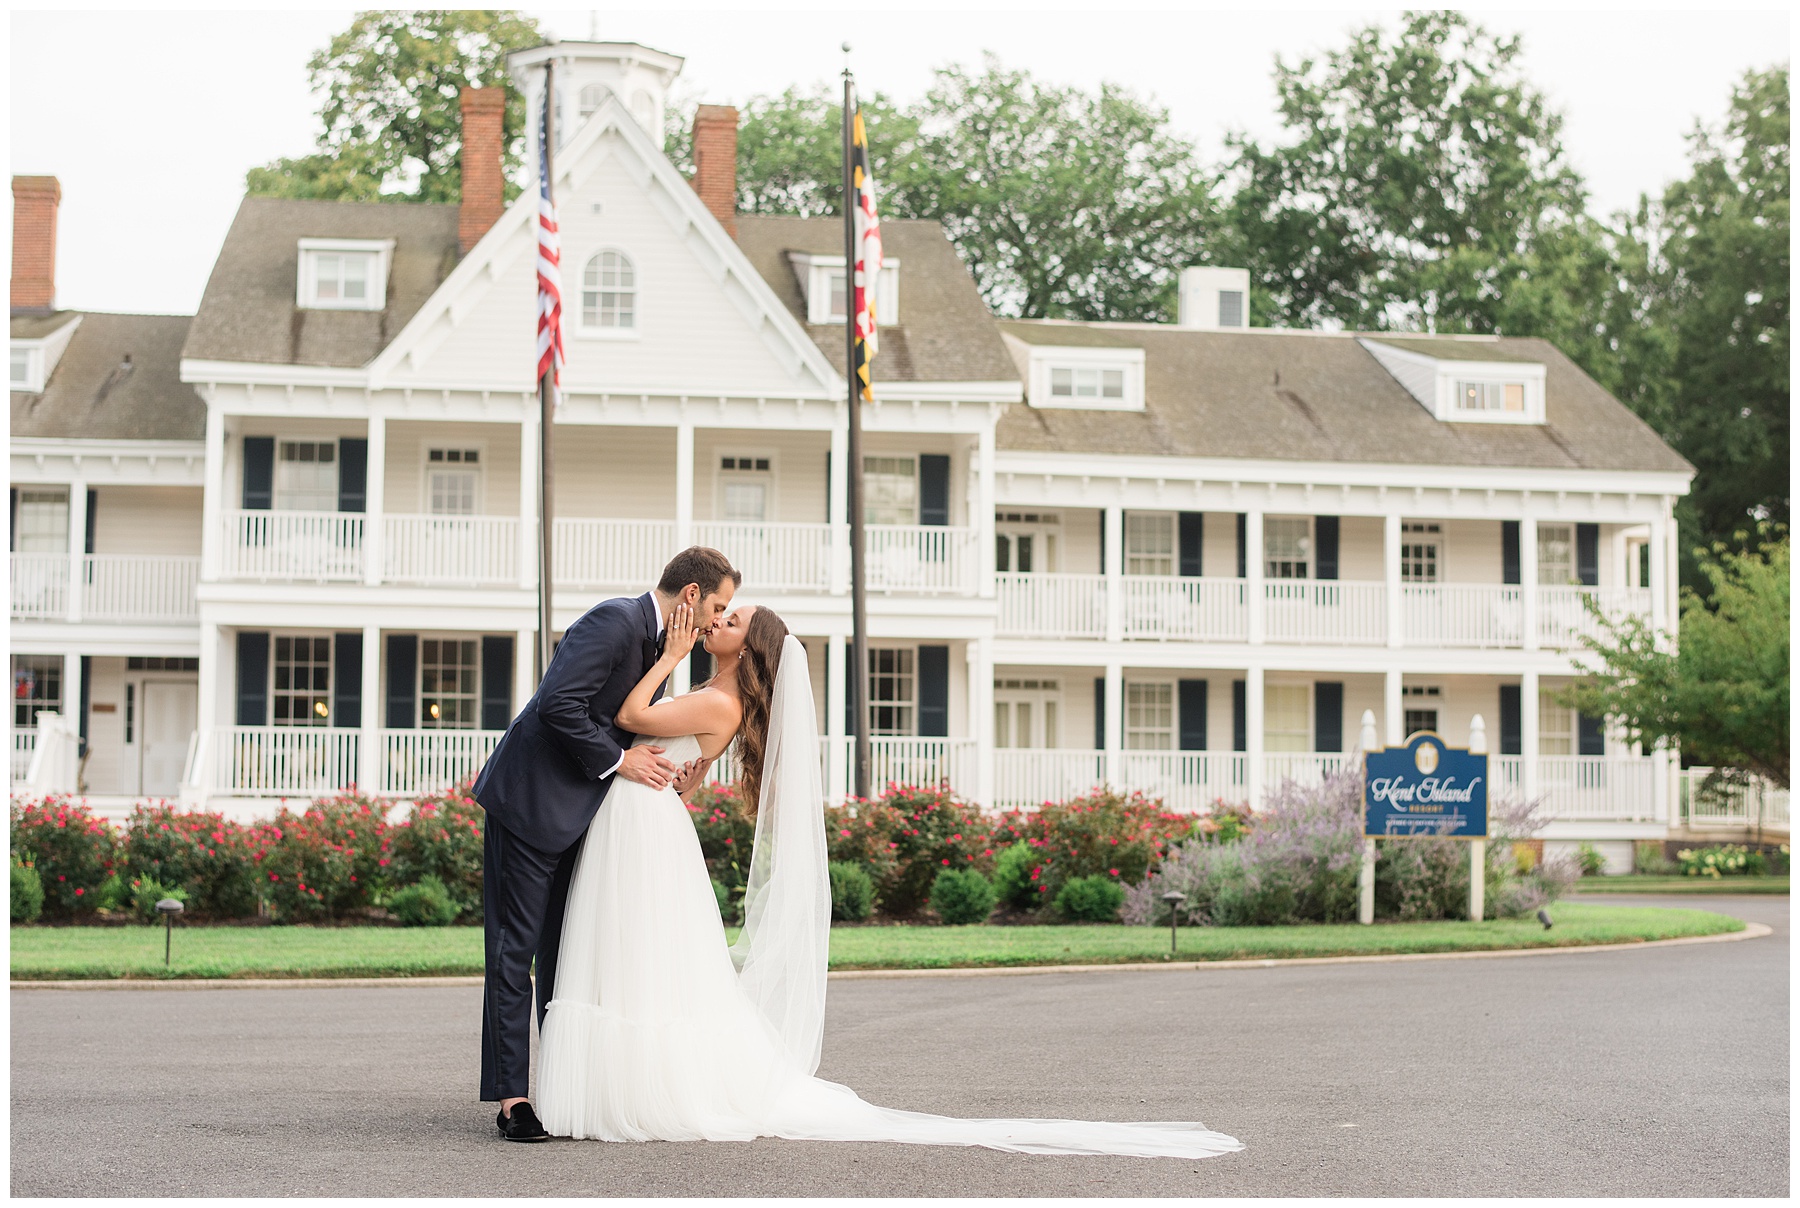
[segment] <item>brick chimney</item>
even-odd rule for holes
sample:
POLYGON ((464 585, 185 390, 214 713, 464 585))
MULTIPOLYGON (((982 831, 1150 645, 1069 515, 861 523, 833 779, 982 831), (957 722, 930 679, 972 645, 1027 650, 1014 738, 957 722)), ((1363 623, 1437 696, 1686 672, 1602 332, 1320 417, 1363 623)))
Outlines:
POLYGON ((54 309, 56 232, 60 187, 58 180, 50 176, 13 176, 12 187, 15 205, 11 289, 11 312, 48 312, 54 309))
POLYGON ((459 215, 459 241, 461 252, 465 255, 493 225, 504 210, 503 141, 503 122, 506 100, 505 87, 474 88, 464 86, 460 94, 462 122, 461 171, 461 201, 459 215))
POLYGON ((736 163, 738 112, 735 107, 719 105, 699 105, 696 111, 692 129, 695 172, 691 184, 707 208, 721 223, 732 238, 736 239, 735 209, 736 163))

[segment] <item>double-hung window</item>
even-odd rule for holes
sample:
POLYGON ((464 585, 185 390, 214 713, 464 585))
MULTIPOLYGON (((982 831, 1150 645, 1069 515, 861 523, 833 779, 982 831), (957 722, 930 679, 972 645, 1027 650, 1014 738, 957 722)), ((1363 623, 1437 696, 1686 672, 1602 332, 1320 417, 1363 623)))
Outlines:
POLYGON ((864 460, 864 511, 866 523, 876 525, 914 525, 918 523, 918 488, 916 459, 908 457, 868 456, 864 460))
POLYGON ((284 440, 279 442, 275 479, 275 505, 278 510, 305 511, 336 511, 338 504, 337 442, 333 441, 284 440))
POLYGON ((1574 559, 1574 535, 1572 526, 1565 524, 1541 524, 1537 525, 1538 581, 1540 585, 1562 586, 1576 582, 1574 559))
POLYGON ((1264 518, 1265 576, 1269 579, 1309 579, 1312 522, 1310 517, 1271 517, 1264 518))
POLYGON ((1405 522, 1402 526, 1401 565, 1402 583, 1430 584, 1438 582, 1441 533, 1441 527, 1438 523, 1420 522, 1405 522))
POLYGON ((1540 689, 1539 702, 1539 751, 1542 756, 1569 756, 1577 753, 1576 716, 1572 708, 1559 702, 1551 689, 1540 689))
POLYGON ((869 650, 868 691, 871 735, 912 736, 917 733, 917 692, 915 651, 910 648, 874 648, 869 650))
POLYGON ((1311 727, 1311 690, 1308 684, 1280 684, 1270 683, 1265 685, 1265 749, 1270 752, 1309 752, 1313 749, 1311 727))
POLYGON ((273 724, 277 726, 329 726, 331 694, 331 640, 328 636, 276 635, 273 644, 273 724))
POLYGON ((1125 683, 1125 748, 1133 750, 1172 750, 1174 746, 1174 686, 1166 682, 1129 682, 1125 683))
POLYGON ((623 252, 605 249, 591 257, 584 266, 581 301, 582 328, 594 331, 630 331, 636 328, 636 277, 634 264, 623 252))
POLYGON ((303 309, 380 310, 385 307, 387 272, 394 245, 393 240, 348 240, 307 238, 299 241, 298 304, 303 309))
POLYGON ((1441 702, 1441 687, 1434 685, 1406 685, 1403 689, 1404 717, 1404 729, 1408 738, 1417 733, 1426 731, 1437 733, 1439 729, 1439 706, 1441 702))
POLYGON ((1128 512, 1125 516, 1125 574, 1171 576, 1175 569, 1175 517, 1167 513, 1128 512))
POLYGON ((480 490, 480 450, 459 448, 431 448, 427 455, 427 511, 433 515, 472 515, 477 513, 480 490))
POLYGON ((69 497, 67 488, 38 488, 22 487, 17 490, 15 543, 17 553, 68 553, 69 497))
POLYGON ((63 712, 63 661, 62 657, 33 655, 13 657, 14 689, 14 727, 16 731, 26 731, 35 727, 37 716, 40 712, 63 712))
POLYGON ((473 729, 478 727, 480 712, 478 642, 473 639, 423 638, 420 642, 420 726, 424 729, 473 729))

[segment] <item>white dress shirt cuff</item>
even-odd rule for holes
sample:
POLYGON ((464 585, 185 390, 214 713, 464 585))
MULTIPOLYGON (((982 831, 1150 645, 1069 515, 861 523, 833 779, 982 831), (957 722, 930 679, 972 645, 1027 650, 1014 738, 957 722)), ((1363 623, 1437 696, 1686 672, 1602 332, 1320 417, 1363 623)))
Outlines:
POLYGON ((622 753, 618 761, 609 769, 601 775, 600 779, 603 780, 615 774, 622 765, 624 756, 622 753))

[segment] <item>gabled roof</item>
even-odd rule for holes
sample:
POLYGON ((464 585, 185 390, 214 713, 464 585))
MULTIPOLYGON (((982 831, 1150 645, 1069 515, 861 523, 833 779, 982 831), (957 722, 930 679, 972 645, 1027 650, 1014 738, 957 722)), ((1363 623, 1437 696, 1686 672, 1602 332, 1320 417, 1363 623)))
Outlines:
POLYGON ((998 447, 1007 450, 1451 466, 1497 466, 1689 473, 1694 469, 1642 421, 1546 340, 1531 338, 1468 339, 1372 333, 1374 338, 1434 357, 1544 363, 1546 367, 1546 424, 1441 423, 1411 396, 1350 333, 1194 330, 1143 324, 1092 324, 1052 321, 1000 321, 999 329, 1025 344, 1141 348, 1145 355, 1145 409, 1141 412, 1010 407, 997 426, 998 447))
MULTIPOLYGON (((880 326, 875 381, 1015 382, 1020 378, 972 278, 937 221, 884 219, 881 224, 885 254, 900 261, 899 324, 880 326)), ((739 214, 737 220, 739 246, 799 323, 807 324, 806 299, 787 252, 843 256, 843 222, 836 217, 806 218, 739 214)), ((807 332, 833 365, 841 365, 845 351, 842 324, 807 325, 807 332)))
MULTIPOLYGON (((188 316, 85 313, 41 393, 11 393, 11 432, 14 437, 90 439, 200 440, 204 438, 205 405, 192 388, 179 379, 179 362, 192 319, 188 316)), ((14 318, 11 333, 15 338, 41 338, 46 332, 42 319, 14 318)))
POLYGON ((391 341, 459 261, 458 205, 295 200, 249 196, 243 199, 209 279, 183 355, 191 360, 355 367, 367 364, 391 341), (382 311, 313 310, 296 305, 300 238, 393 239, 395 244, 388 275, 386 306, 382 311))
POLYGON ((16 339, 35 340, 49 336, 80 317, 80 311, 57 311, 46 314, 14 314, 11 318, 11 338, 16 339))

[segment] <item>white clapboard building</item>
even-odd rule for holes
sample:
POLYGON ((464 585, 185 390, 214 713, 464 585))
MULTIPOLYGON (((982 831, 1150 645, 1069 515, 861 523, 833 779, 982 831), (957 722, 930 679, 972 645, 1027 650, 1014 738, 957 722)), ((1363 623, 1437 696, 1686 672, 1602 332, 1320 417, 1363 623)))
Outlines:
MULTIPOLYGON (((871 664, 866 669, 876 781, 945 781, 983 804, 1030 805, 1106 782, 1158 794, 1183 810, 1257 797, 1282 777, 1316 778, 1350 757, 1366 710, 1387 742, 1426 728, 1461 742, 1477 714, 1486 721, 1497 781, 1550 801, 1556 838, 1623 843, 1667 834, 1677 778, 1669 755, 1643 752, 1555 701, 1591 621, 1583 599, 1669 625, 1676 609, 1673 506, 1694 470, 1550 344, 1537 340, 1250 329, 1245 271, 1189 269, 1176 325, 995 320, 936 222, 888 221, 874 402, 864 408, 871 664)), ((109 811, 161 794, 249 814, 351 784, 400 800, 469 774, 531 691, 536 618, 535 194, 502 207, 497 93, 465 92, 464 206, 243 200, 193 318, 54 311, 55 181, 16 177, 12 350, 13 778, 15 793, 76 786, 109 811)), ((695 124, 696 179, 681 176, 660 146, 665 93, 682 60, 632 44, 566 42, 514 57, 515 79, 535 105, 545 56, 558 59, 560 210, 567 365, 554 440, 554 621, 560 630, 600 597, 646 591, 669 553, 692 542, 723 548, 745 572, 741 597, 779 610, 811 654, 828 787, 848 788, 849 562, 841 224, 734 213, 736 111, 702 106, 695 124)))

